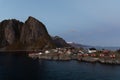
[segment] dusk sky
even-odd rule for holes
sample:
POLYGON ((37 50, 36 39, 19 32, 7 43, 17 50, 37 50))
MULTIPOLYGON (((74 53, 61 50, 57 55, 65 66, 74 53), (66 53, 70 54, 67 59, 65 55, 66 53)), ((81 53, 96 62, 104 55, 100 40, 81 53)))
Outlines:
POLYGON ((45 24, 49 34, 54 36, 56 35, 60 36, 69 42, 75 42, 88 45, 101 46, 120 46, 120 0, 0 0, 0 21, 4 20, 5 19, 10 19, 14 18, 24 22, 28 17, 28 16, 32 16, 39 20, 45 24))

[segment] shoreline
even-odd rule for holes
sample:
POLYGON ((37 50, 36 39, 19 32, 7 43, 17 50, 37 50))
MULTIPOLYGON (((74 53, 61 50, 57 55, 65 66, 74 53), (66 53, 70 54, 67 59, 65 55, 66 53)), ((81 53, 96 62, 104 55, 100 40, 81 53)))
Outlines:
POLYGON ((69 61, 74 60, 82 62, 96 63, 107 64, 116 65, 120 65, 120 59, 112 58, 113 59, 109 58, 104 58, 106 57, 102 58, 98 57, 93 57, 89 56, 81 57, 78 55, 71 55, 73 56, 69 55, 54 55, 46 54, 42 55, 36 54, 28 54, 28 58, 29 57, 33 59, 47 60, 61 61, 69 61))

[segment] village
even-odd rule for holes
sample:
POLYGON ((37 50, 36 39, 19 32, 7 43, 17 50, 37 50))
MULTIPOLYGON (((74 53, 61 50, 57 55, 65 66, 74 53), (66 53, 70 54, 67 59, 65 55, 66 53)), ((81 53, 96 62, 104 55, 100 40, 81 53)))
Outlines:
POLYGON ((95 63, 93 62, 98 62, 106 64, 120 64, 120 55, 119 51, 114 51, 106 50, 102 49, 104 50, 96 50, 95 48, 91 48, 87 49, 79 48, 68 47, 64 48, 59 48, 47 50, 35 51, 28 54, 29 57, 34 59, 47 60, 60 60, 64 61, 75 60, 89 62, 95 63))

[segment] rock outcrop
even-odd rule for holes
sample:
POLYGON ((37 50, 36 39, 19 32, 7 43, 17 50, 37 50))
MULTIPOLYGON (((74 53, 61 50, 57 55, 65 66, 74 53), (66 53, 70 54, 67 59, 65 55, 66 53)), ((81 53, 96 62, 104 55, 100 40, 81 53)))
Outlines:
POLYGON ((51 37, 50 37, 44 24, 36 19, 30 16, 25 22, 25 23, 19 21, 15 19, 5 20, 0 23, 0 47, 2 51, 2 49, 7 50, 35 50, 35 49, 37 50, 47 48, 52 48, 56 46, 54 45, 51 37))
POLYGON ((56 46, 56 47, 60 48, 65 47, 72 47, 68 44, 67 43, 63 38, 62 38, 58 36, 54 36, 56 37, 52 37, 52 39, 54 43, 56 46))
POLYGON ((0 48, 3 47, 7 46, 12 44, 18 40, 19 40, 20 36, 20 33, 23 23, 17 20, 13 19, 9 20, 5 20, 0 23, 0 48))
POLYGON ((26 45, 28 45, 27 49, 31 49, 29 50, 33 49, 37 49, 48 48, 52 48, 53 46, 52 40, 48 33, 46 28, 44 24, 36 19, 32 17, 29 17, 25 23, 23 25, 20 38, 20 42, 21 42, 26 45))

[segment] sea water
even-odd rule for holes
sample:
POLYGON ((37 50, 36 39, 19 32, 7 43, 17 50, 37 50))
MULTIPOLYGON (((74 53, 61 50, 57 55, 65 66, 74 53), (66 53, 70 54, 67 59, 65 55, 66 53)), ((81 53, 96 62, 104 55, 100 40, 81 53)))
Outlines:
POLYGON ((120 65, 110 65, 95 63, 89 63, 77 61, 74 60, 70 61, 56 61, 44 60, 40 60, 36 59, 36 60, 30 58, 26 56, 14 55, 9 55, 5 54, 7 55, 0 55, 0 80, 120 80, 120 65))

